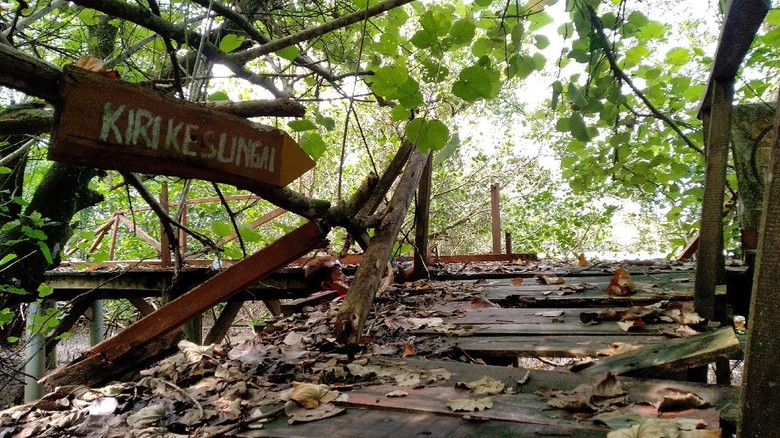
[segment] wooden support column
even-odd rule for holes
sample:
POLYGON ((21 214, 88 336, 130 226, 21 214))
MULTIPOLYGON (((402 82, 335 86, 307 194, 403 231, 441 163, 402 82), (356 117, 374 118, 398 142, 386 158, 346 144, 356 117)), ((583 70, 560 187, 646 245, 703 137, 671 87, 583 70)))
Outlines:
POLYGON ((235 295, 260 279, 304 255, 314 249, 326 246, 325 233, 316 222, 310 222, 284 236, 268 246, 201 284, 147 316, 113 337, 106 340, 86 352, 83 359, 56 370, 41 381, 48 386, 58 386, 69 384, 95 385, 107 381, 120 374, 134 369, 140 363, 170 349, 176 338, 172 335, 184 322, 235 295))
POLYGON ((512 244, 512 237, 510 233, 509 232, 505 232, 505 250, 506 254, 513 254, 512 249, 513 251, 512 244))
POLYGON ((775 140, 771 156, 771 165, 768 178, 765 184, 761 223, 748 326, 748 337, 745 359, 742 396, 740 405, 741 417, 738 427, 737 437, 763 437, 776 436, 780 428, 780 415, 777 415, 777 399, 780 386, 780 367, 777 362, 780 357, 780 313, 777 308, 780 301, 780 212, 780 110, 775 117, 775 140))
MULTIPOLYGON (((187 248, 187 234, 183 228, 179 228, 178 238, 180 247, 180 253, 185 255, 187 248)), ((180 218, 177 219, 181 225, 186 226, 187 222, 188 208, 186 202, 181 208, 182 213, 180 218)))
POLYGON ((91 306, 92 312, 92 318, 90 324, 90 345, 93 346, 98 344, 103 341, 105 328, 104 323, 104 304, 103 300, 94 300, 91 306))
POLYGON ((712 321, 715 316, 715 289, 718 282, 723 280, 724 273, 723 240, 723 208, 730 135, 731 106, 733 99, 733 80, 721 80, 715 79, 713 87, 710 115, 704 114, 705 123, 708 127, 705 146, 706 164, 702 210, 702 215, 695 281, 695 310, 703 317, 712 321))
POLYGON ((414 271, 413 275, 415 279, 429 278, 428 263, 428 238, 430 207, 430 200, 432 176, 432 155, 429 154, 421 177, 417 193, 417 200, 415 208, 415 240, 414 271))
POLYGON ((365 252, 363 260, 358 269, 345 299, 336 318, 335 329, 338 341, 350 346, 356 346, 359 342, 381 278, 411 201, 414 191, 417 186, 427 159, 425 154, 415 150, 401 178, 384 216, 368 248, 365 252))
POLYGON ((501 254, 501 234, 500 211, 500 201, 499 184, 495 183, 491 185, 491 214, 492 234, 493 254, 501 254))
POLYGON ((226 303, 219 315, 212 328, 207 335, 204 341, 204 345, 216 344, 221 342, 225 337, 242 307, 245 302, 239 301, 231 301, 226 303))
POLYGON ((115 257, 116 243, 117 243, 119 222, 117 219, 118 214, 115 214, 112 228, 111 239, 109 249, 109 260, 113 261, 115 257))

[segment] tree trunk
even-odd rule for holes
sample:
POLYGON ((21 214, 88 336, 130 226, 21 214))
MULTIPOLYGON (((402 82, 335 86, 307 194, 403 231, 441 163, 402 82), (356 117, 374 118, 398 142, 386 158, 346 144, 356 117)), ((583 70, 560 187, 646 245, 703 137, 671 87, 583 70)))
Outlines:
POLYGON ((391 200, 387 210, 369 246, 364 255, 363 261, 359 267, 346 298, 342 304, 337 318, 335 327, 338 341, 351 346, 357 345, 360 340, 366 320, 372 305, 380 280, 410 204, 414 193, 427 160, 427 155, 415 150, 391 200))

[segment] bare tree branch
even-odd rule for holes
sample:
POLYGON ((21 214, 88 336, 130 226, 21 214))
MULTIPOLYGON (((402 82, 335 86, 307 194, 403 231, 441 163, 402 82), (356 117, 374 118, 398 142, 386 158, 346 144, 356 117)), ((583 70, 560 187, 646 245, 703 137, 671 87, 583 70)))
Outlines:
POLYGON ((292 35, 241 52, 225 55, 225 58, 236 63, 244 63, 262 56, 285 48, 304 41, 307 41, 338 29, 343 28, 366 19, 411 2, 412 0, 387 0, 371 7, 343 16, 322 25, 313 27, 292 35))

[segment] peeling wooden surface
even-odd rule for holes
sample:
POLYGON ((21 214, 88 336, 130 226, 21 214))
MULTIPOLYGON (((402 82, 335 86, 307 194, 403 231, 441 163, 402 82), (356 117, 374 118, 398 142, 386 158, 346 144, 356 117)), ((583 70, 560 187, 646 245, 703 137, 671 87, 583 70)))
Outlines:
POLYGON ((591 375, 607 372, 615 374, 639 377, 657 377, 683 371, 695 367, 706 365, 719 359, 730 359, 736 357, 741 351, 740 345, 732 327, 726 327, 714 331, 679 339, 673 339, 638 350, 599 360, 595 365, 580 371, 584 374, 591 375))

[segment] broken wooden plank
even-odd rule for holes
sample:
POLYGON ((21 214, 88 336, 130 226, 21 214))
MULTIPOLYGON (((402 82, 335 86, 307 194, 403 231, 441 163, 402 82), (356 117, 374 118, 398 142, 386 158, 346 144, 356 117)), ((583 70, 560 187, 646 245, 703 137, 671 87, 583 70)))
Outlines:
POLYGON ((429 270, 428 266, 430 262, 428 257, 429 247, 428 233, 429 227, 432 174, 432 168, 433 164, 432 155, 429 154, 423 173, 420 179, 416 200, 414 222, 415 226, 414 255, 414 264, 413 279, 420 279, 429 278, 429 270))
POLYGON ((610 345, 626 344, 630 346, 643 347, 667 341, 669 337, 658 335, 635 335, 627 333, 623 335, 589 335, 549 336, 545 337, 535 336, 476 336, 453 338, 448 338, 448 343, 461 349, 474 358, 495 357, 560 357, 577 358, 599 356, 609 356, 611 351, 610 345))
POLYGON ((582 374, 593 375, 606 372, 610 372, 614 374, 638 377, 657 377, 687 370, 687 369, 708 364, 718 359, 729 359, 737 356, 741 351, 739 342, 732 327, 726 327, 713 331, 678 339, 671 340, 653 345, 646 348, 599 360, 596 364, 581 371, 582 374))
POLYGON ((309 222, 279 239, 270 245, 210 279, 162 307, 152 314, 140 320, 115 336, 97 345, 88 351, 84 359, 61 368, 46 376, 41 382, 47 385, 61 385, 65 382, 92 384, 105 381, 116 375, 114 367, 118 362, 126 363, 126 357, 171 332, 188 320, 240 292, 260 278, 280 268, 313 249, 325 246, 324 233, 316 222, 309 222))
POLYGON ((427 159, 427 155, 415 150, 395 191, 387 210, 369 246, 364 255, 364 261, 358 269, 347 296, 342 304, 335 322, 335 331, 338 341, 351 346, 357 345, 363 333, 364 325, 371 308, 381 277, 395 241, 401 228, 405 216, 427 159))

